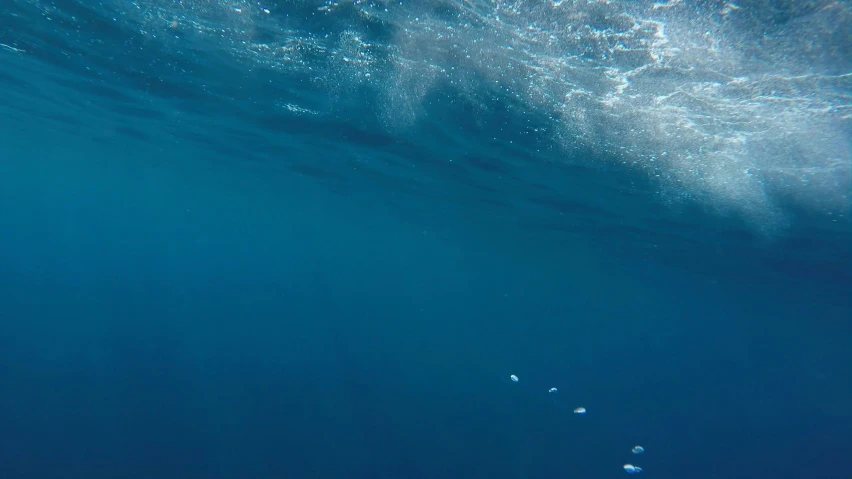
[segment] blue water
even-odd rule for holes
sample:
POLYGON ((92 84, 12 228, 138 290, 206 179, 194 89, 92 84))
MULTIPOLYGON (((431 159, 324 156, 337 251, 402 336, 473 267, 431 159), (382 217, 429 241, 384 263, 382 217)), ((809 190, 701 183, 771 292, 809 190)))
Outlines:
POLYGON ((829 1, 679 2, 388 1, 6 0, 0 13, 0 478, 620 478, 629 462, 650 478, 849 478, 852 446, 852 283, 850 2, 829 1))

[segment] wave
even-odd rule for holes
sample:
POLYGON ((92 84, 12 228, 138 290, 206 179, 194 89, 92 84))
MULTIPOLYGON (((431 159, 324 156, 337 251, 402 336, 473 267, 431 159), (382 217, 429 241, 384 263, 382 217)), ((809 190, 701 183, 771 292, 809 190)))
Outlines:
MULTIPOLYGON (((182 0, 108 1, 102 2, 14 0, 0 42, 6 55, 39 57, 101 83, 100 92, 131 116, 163 116, 138 105, 142 94, 194 115, 242 118, 272 135, 322 130, 333 139, 364 145, 388 145, 402 140, 421 145, 425 155, 460 159, 478 171, 498 175, 511 165, 514 176, 523 176, 543 164, 639 172, 666 203, 698 202, 721 211, 735 211, 757 226, 770 228, 785 222, 786 209, 795 208, 848 221, 852 172, 852 73, 848 40, 852 15, 848 1, 682 2, 440 0, 422 1, 299 0, 280 2, 182 0)), ((181 133, 184 140, 215 141, 208 132, 227 128, 221 122, 181 133)))

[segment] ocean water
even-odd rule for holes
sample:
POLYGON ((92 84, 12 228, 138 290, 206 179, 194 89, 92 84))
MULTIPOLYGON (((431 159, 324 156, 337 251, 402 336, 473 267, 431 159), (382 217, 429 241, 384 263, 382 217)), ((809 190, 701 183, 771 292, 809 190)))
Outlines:
POLYGON ((309 0, 4 0, 0 12, 0 478, 627 478, 623 464, 639 465, 645 478, 849 478, 852 453, 852 160, 852 7, 848 1, 796 0, 713 1, 309 0))

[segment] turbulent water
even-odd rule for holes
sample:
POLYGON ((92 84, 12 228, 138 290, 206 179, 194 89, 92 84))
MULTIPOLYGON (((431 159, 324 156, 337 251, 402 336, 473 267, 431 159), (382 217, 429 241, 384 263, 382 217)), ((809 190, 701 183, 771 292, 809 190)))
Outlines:
POLYGON ((852 227, 852 3, 826 0, 685 1, 451 0, 392 1, 6 0, 0 13, 0 384, 0 477, 530 477, 621 477, 632 460, 650 477, 847 477, 852 415, 840 405, 851 401, 852 227), (640 456, 629 453, 639 442, 648 450, 640 456))
MULTIPOLYGON (((7 116, 41 115, 44 130, 91 136, 108 143, 155 143, 162 149, 187 146, 238 162, 311 176, 336 188, 385 188, 388 196, 428 197, 451 208, 472 208, 477 216, 499 217, 523 227, 610 237, 619 230, 636 237, 636 243, 666 242, 659 230, 677 231, 672 250, 685 241, 738 241, 751 234, 778 239, 796 235, 797 225, 821 230, 812 240, 829 241, 849 225, 850 131, 849 5, 842 2, 760 2, 742 6, 721 2, 427 2, 297 1, 266 5, 252 2, 14 2, 4 11, 3 50, 7 116), (669 211, 695 208, 743 221, 739 226, 704 227, 669 211)), ((802 255, 819 254, 817 246, 802 255)))

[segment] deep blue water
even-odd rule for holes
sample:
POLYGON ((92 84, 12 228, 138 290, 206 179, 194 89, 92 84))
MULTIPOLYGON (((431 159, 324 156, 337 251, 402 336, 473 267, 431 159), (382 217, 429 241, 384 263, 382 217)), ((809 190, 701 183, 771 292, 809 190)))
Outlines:
POLYGON ((0 13, 0 478, 620 478, 625 462, 641 466, 648 478, 849 478, 852 453, 852 236, 850 201, 852 86, 849 1, 688 2, 323 1, 6 0, 0 13))

